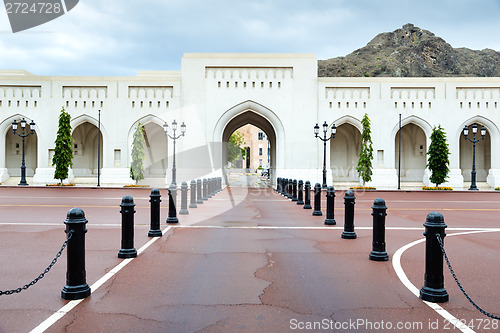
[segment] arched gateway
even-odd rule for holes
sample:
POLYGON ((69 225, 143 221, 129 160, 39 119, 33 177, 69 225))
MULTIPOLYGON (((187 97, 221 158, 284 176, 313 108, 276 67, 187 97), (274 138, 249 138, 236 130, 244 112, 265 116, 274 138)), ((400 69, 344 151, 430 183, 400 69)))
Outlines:
POLYGON ((213 137, 214 142, 221 142, 222 146, 221 154, 222 162, 222 166, 227 165, 227 144, 232 133, 241 127, 247 124, 251 124, 263 130, 268 136, 270 143, 271 156, 270 161, 271 177, 275 179, 276 168, 283 164, 283 154, 278 153, 283 148, 285 132, 282 124, 279 118, 269 109, 253 101, 246 101, 227 110, 219 119, 215 127, 213 137))

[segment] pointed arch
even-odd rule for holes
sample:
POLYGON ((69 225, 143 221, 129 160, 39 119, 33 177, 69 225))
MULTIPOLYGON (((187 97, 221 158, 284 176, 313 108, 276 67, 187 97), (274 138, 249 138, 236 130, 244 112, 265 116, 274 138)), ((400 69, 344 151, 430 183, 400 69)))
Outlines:
POLYGON ((496 150, 491 148, 500 144, 500 133, 499 129, 495 123, 481 115, 475 115, 462 122, 456 132, 455 138, 459 152, 459 166, 462 171, 464 181, 468 182, 471 180, 472 160, 472 143, 465 141, 463 135, 463 128, 467 125, 475 123, 486 128, 487 132, 484 140, 479 141, 476 145, 476 163, 477 181, 480 182, 486 181, 491 168, 492 169, 496 169, 500 167, 499 159, 500 157, 496 150))
POLYGON ((128 146, 127 147, 127 166, 129 166, 131 161, 130 156, 134 133, 139 123, 142 125, 145 130, 145 152, 144 169, 146 177, 165 177, 165 174, 168 167, 168 139, 165 135, 163 129, 164 120, 156 115, 148 114, 138 119, 130 126, 127 137, 128 146))
MULTIPOLYGON (((72 132, 78 126, 86 122, 87 122, 91 124, 98 128, 99 128, 99 120, 87 114, 83 114, 73 118, 72 118, 70 123, 72 128, 72 132)), ((103 140, 107 140, 108 137, 106 129, 106 128, 101 121, 100 125, 100 129, 103 140)))
POLYGON ((334 122, 337 128, 337 132, 335 137, 329 141, 329 151, 330 161, 329 165, 332 172, 333 181, 357 181, 359 178, 356 168, 359 158, 361 143, 361 138, 362 126, 360 121, 351 116, 347 115, 338 119, 334 122))
MULTIPOLYGON (((4 140, 4 145, 0 147, 0 168, 5 168, 9 169, 9 175, 14 176, 20 176, 20 171, 19 167, 21 162, 21 157, 16 155, 21 152, 17 146, 19 146, 22 139, 17 135, 13 134, 12 123, 14 120, 18 121, 23 118, 30 122, 32 118, 22 114, 18 113, 4 119, 0 124, 0 131, 5 139, 4 140)), ((35 171, 38 166, 38 148, 41 138, 40 133, 40 129, 36 123, 35 128, 34 135, 29 135, 25 140, 25 155, 27 176, 33 176, 35 171)), ((29 125, 27 125, 27 129, 29 132, 29 125)))
MULTIPOLYGON (((412 115, 409 116, 401 120, 401 127, 403 127, 408 124, 412 123, 416 125, 422 129, 423 130, 426 137, 426 141, 428 141, 432 133, 432 129, 433 127, 425 120, 419 117, 412 115)), ((397 122, 394 126, 391 133, 391 137, 393 138, 397 138, 397 134, 399 130, 399 122, 397 122)))
MULTIPOLYGON (((248 100, 230 108, 221 115, 214 128, 213 135, 213 142, 223 144, 228 141, 230 136, 235 130, 244 125, 249 124, 255 125, 264 131, 269 137, 271 152, 271 176, 275 179, 275 170, 284 166, 285 134, 284 126, 278 116, 270 109, 260 104, 250 100, 248 100)), ((224 148, 222 151, 222 165, 226 165, 227 156, 227 152, 224 148)))
POLYGON ((362 125, 360 120, 350 115, 346 115, 344 116, 339 118, 332 123, 336 125, 336 127, 339 127, 341 125, 346 124, 346 123, 351 125, 358 129, 361 134, 362 130, 362 125))

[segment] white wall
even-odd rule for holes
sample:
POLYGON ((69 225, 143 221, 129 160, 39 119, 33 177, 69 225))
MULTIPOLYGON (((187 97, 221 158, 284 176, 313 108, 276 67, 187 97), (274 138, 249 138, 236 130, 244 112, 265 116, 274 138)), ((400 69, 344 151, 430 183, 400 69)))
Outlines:
MULTIPOLYGON (((317 78, 317 59, 311 54, 184 54, 181 72, 157 71, 144 71, 133 77, 60 77, 36 76, 24 71, 0 70, 0 134, 0 177, 2 181, 8 178, 12 151, 11 122, 22 117, 36 122, 37 146, 36 152, 35 179, 37 183, 51 182, 50 150, 54 147, 59 111, 63 106, 71 113, 73 128, 85 122, 98 126, 98 110, 101 110, 101 129, 103 141, 102 182, 108 184, 131 183, 129 176, 131 134, 139 121, 152 131, 151 155, 147 163, 152 166, 151 173, 163 175, 158 168, 164 168, 168 154, 168 169, 172 164, 173 140, 165 140, 159 129, 165 120, 170 124, 174 119, 187 125, 186 135, 177 140, 177 154, 178 182, 221 172, 222 136, 227 125, 234 117, 251 110, 255 116, 248 118, 249 123, 268 122, 276 135, 274 177, 278 176, 308 179, 313 183, 320 181, 323 158, 323 143, 314 137, 313 128, 316 123, 349 124, 361 132, 361 120, 366 112, 371 119, 374 154, 374 174, 372 184, 381 187, 394 187, 397 181, 396 162, 396 149, 399 113, 406 129, 418 129, 415 135, 406 135, 407 150, 424 140, 426 153, 432 128, 441 124, 447 135, 451 152, 450 161, 451 175, 448 184, 458 188, 466 186, 470 147, 463 141, 462 130, 464 125, 475 122, 488 128, 486 146, 477 150, 478 165, 482 168, 481 180, 487 180, 491 186, 500 186, 500 154, 494 149, 500 142, 500 132, 496 124, 500 123, 500 78, 317 78)), ((349 132, 340 130, 338 142, 342 140, 346 151, 357 151, 358 139, 348 140, 349 132)), ((327 166, 335 166, 335 143, 327 151, 327 166)), ((421 176, 421 162, 419 158, 417 172, 410 180, 427 182, 428 175, 421 176)), ((413 170, 414 159, 407 158, 405 168, 413 170)), ((165 183, 170 181, 170 170, 166 170, 165 183)), ((332 181, 331 168, 327 178, 332 181)))

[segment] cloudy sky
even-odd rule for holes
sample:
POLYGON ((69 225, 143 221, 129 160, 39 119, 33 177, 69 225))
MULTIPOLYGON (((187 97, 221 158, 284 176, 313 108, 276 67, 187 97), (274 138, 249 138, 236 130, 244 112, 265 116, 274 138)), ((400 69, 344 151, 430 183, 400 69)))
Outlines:
POLYGON ((182 53, 190 52, 314 53, 319 60, 345 55, 365 45, 378 33, 392 31, 410 22, 443 38, 454 47, 467 47, 473 49, 491 48, 500 51, 500 0, 421 0, 417 1, 397 0, 135 0, 80 0, 77 6, 65 15, 35 28, 13 34, 5 10, 0 12, 0 69, 23 69, 38 75, 136 75, 139 70, 180 70, 182 53))

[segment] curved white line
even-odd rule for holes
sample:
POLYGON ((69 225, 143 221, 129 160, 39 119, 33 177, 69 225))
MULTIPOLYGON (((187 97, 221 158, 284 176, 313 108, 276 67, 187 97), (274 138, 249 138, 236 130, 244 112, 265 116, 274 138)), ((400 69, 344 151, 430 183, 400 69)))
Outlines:
MULTIPOLYGON (((419 289, 412 284, 404 272, 401 265, 401 257, 404 252, 408 249, 416 245, 425 241, 427 239, 423 238, 407 244, 399 249, 394 253, 392 263, 395 271, 398 277, 403 284, 416 296, 420 298, 419 289)), ((429 306, 429 307, 435 311, 445 319, 447 320, 459 330, 465 333, 476 333, 474 331, 460 321, 446 310, 436 303, 434 303, 422 300, 422 302, 429 306)), ((482 230, 470 231, 451 234, 446 236, 455 236, 469 234, 489 232, 496 232, 500 231, 499 229, 494 229, 488 230, 484 229, 482 230)))

